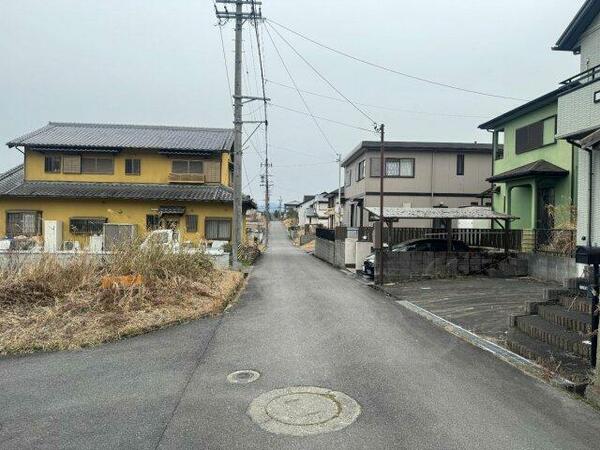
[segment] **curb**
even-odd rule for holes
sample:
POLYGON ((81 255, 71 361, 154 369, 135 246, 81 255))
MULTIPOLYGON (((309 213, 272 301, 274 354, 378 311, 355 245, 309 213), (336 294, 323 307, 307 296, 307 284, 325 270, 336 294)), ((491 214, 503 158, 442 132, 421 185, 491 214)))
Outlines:
MULTIPOLYGON (((552 373, 543 367, 499 345, 481 337, 455 324, 424 309, 409 301, 396 299, 395 303, 427 320, 447 332, 467 342, 472 345, 492 354, 497 358, 518 369, 522 372, 532 377, 569 392, 582 395, 586 385, 578 384, 564 378, 557 374, 552 373)), ((396 298, 377 285, 370 285, 373 289, 380 292, 389 297, 396 298)))

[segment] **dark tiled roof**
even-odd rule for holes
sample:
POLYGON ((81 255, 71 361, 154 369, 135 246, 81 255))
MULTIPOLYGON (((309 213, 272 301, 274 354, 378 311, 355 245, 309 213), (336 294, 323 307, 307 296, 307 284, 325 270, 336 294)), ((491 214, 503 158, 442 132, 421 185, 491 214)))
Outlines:
MULTIPOLYGON (((139 200, 201 202, 232 202, 233 194, 231 189, 220 185, 213 186, 209 185, 155 184, 92 183, 62 182, 24 181, 23 166, 21 165, 0 176, 0 196, 16 198, 54 198, 77 199, 139 200)), ((249 197, 245 197, 244 204, 248 207, 257 207, 249 197)))
POLYGON ((503 114, 480 125, 478 128, 485 130, 492 130, 501 127, 510 121, 540 109, 541 108, 558 101, 558 97, 564 92, 574 87, 572 86, 561 86, 561 87, 541 96, 503 114))
POLYGON ((22 183, 24 178, 24 165, 19 165, 8 171, 0 175, 0 195, 1 195, 13 189, 22 183))
POLYGON ((228 129, 132 125, 95 124, 63 123, 51 122, 46 126, 6 143, 9 147, 20 146, 26 146, 34 148, 77 149, 81 150, 92 149, 154 149, 164 151, 215 151, 230 150, 233 144, 233 130, 228 129))
POLYGON ((583 5, 555 44, 552 50, 558 50, 575 51, 579 49, 579 42, 582 35, 591 24, 600 11, 600 0, 586 0, 583 5))
MULTIPOLYGON (((385 141, 385 151, 425 151, 468 153, 492 153, 492 144, 469 143, 449 142, 422 142, 400 141, 385 141)), ((363 141, 342 161, 342 166, 345 166, 351 162, 358 156, 367 151, 379 150, 381 145, 380 141, 363 141)))
POLYGON ((568 175, 570 172, 544 160, 539 160, 499 174, 489 178, 487 180, 491 182, 500 182, 519 178, 539 176, 560 177, 568 175))

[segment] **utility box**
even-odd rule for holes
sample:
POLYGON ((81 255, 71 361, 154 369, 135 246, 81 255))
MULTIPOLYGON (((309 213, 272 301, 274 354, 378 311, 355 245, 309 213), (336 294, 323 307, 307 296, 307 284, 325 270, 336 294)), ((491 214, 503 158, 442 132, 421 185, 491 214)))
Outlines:
POLYGON ((62 221, 54 220, 44 220, 44 252, 54 253, 62 249, 63 243, 63 225, 62 221))
POLYGON ((106 251, 111 251, 120 245, 122 245, 133 242, 137 234, 137 226, 134 224, 116 224, 106 223, 103 227, 103 249, 106 251))

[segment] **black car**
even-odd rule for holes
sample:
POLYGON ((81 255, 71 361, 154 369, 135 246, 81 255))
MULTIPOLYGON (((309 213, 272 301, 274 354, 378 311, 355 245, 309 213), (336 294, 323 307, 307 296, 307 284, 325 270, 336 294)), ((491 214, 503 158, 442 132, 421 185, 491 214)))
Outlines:
MULTIPOLYGON (((425 238, 406 241, 402 243, 394 245, 391 249, 391 252, 408 252, 412 251, 433 252, 445 252, 448 248, 448 243, 446 239, 425 238)), ((374 275, 375 261, 375 253, 371 253, 365 260, 363 264, 363 272, 367 275, 373 277, 374 275)), ((452 240, 452 252, 469 252, 470 248, 464 242, 457 240, 452 240)))

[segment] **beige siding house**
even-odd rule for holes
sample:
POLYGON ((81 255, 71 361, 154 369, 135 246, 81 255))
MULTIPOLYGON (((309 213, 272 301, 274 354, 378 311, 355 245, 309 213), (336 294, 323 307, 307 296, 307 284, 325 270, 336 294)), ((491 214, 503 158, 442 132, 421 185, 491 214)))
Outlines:
MULTIPOLYGON (((491 176, 492 160, 492 146, 488 144, 465 143, 409 142, 385 142, 385 162, 384 201, 386 206, 395 207, 457 207, 490 204, 490 197, 482 194, 489 190, 490 184, 485 180, 491 176)), ((380 162, 379 155, 380 143, 373 141, 363 141, 343 160, 345 197, 344 224, 351 227, 372 225, 373 220, 364 208, 379 206, 379 184, 380 162)), ((395 226, 422 227, 429 227, 437 225, 427 220, 398 222, 395 226)))

